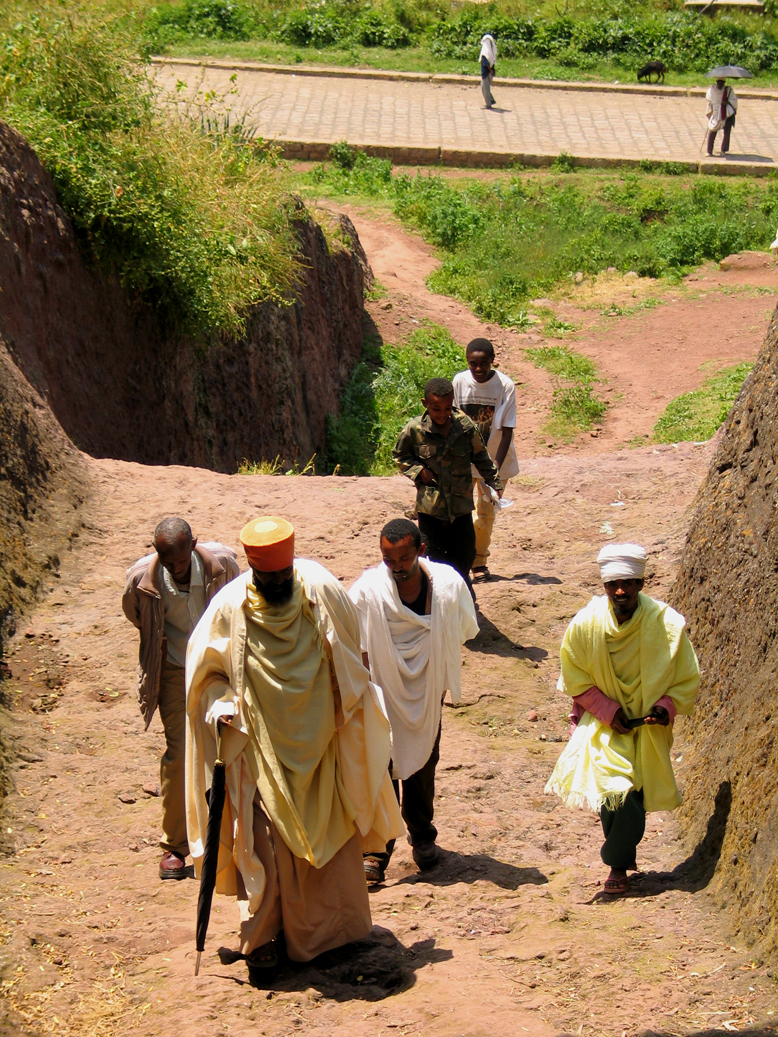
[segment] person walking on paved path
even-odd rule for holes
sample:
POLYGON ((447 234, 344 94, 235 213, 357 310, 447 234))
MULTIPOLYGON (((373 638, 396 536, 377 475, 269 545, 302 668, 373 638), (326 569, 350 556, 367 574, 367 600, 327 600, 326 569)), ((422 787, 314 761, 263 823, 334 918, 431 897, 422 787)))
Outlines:
POLYGON ((738 100, 732 87, 726 85, 725 79, 719 79, 707 89, 706 98, 707 104, 706 113, 708 120, 707 155, 712 156, 716 135, 719 129, 723 127, 723 134, 721 146, 721 155, 725 155, 729 152, 731 131, 735 124, 738 100))
POLYGON ((215 892, 238 897, 241 909, 241 949, 250 971, 271 968, 278 962, 281 932, 289 959, 302 962, 367 935, 372 925, 362 854, 383 847, 404 830, 389 775, 390 727, 379 693, 362 661, 358 612, 339 581, 315 561, 294 558, 294 527, 282 517, 260 516, 246 524, 239 535, 251 569, 221 591, 210 605, 191 638, 187 656, 187 745, 186 788, 188 833, 197 872, 201 867, 208 821, 208 790, 216 754, 216 724, 222 723, 222 758, 226 765, 227 794, 222 822, 215 892))
POLYGON ((184 784, 186 712, 185 705, 185 661, 188 639, 208 604, 219 590, 238 575, 237 557, 232 550, 218 543, 199 545, 188 524, 181 518, 168 518, 160 522, 154 533, 154 552, 140 559, 128 570, 122 605, 126 617, 140 632, 137 694, 147 729, 158 706, 165 734, 166 750, 160 761, 160 781, 162 801, 162 857, 159 868, 160 879, 184 879, 189 873, 185 863, 189 850, 186 827, 184 784))
POLYGON ((401 432, 393 450, 393 458, 402 473, 414 482, 417 488, 416 506, 420 531, 427 541, 429 558, 451 565, 458 571, 472 592, 470 573, 476 550, 473 520, 472 464, 486 484, 502 497, 502 483, 496 467, 486 448, 476 425, 466 414, 454 408, 454 389, 449 379, 433 378, 426 383, 422 403, 425 409, 421 416, 413 418, 401 432))
POLYGON ((594 597, 572 620, 562 641, 559 689, 573 699, 571 738, 557 763, 544 791, 557 794, 567 806, 599 811, 605 839, 600 855, 611 871, 603 886, 606 893, 622 895, 629 890, 627 870, 637 870, 636 851, 645 831, 645 812, 675 809, 683 800, 676 784, 670 756, 674 715, 692 713, 700 681, 698 662, 685 630, 685 619, 671 607, 642 593, 646 563, 646 550, 635 544, 610 544, 601 550, 597 559, 606 595, 594 597))
MULTIPOLYGON (((348 592, 359 613, 362 655, 375 683, 381 686, 392 731, 391 775, 398 801, 402 782, 402 815, 407 827, 414 860, 421 870, 432 867, 438 859, 434 818, 435 771, 439 756, 442 704, 447 691, 454 706, 461 698, 461 645, 479 633, 472 599, 464 581, 452 567, 426 560, 419 528, 405 518, 389 521, 380 532, 380 549, 384 563, 365 571, 348 592)), ((364 871, 369 884, 382 882, 396 842, 392 839, 383 851, 364 855, 364 871)))
POLYGON ((486 108, 491 109, 496 103, 491 91, 491 84, 495 75, 497 51, 496 43, 492 35, 486 33, 481 40, 480 62, 481 88, 486 108))
MULTIPOLYGON (((494 347, 488 339, 476 338, 466 346, 468 369, 455 375, 453 380, 455 405, 475 422, 490 455, 495 460, 504 489, 509 479, 519 475, 519 466, 513 442, 516 419, 515 386, 511 379, 494 368, 494 347)), ((472 576, 474 583, 490 579, 488 566, 489 548, 498 505, 478 473, 474 470, 476 556, 473 563, 472 576)))

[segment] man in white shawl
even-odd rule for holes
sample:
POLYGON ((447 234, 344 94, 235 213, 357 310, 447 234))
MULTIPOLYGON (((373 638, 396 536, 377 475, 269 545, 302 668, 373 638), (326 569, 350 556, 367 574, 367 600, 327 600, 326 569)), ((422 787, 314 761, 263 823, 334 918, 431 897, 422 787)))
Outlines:
POLYGON ((491 109, 496 103, 491 91, 491 84, 495 75, 497 51, 496 43, 492 35, 486 33, 481 40, 481 48, 479 57, 481 77, 481 87, 486 108, 491 109))
POLYGON ((602 549, 597 559, 606 595, 593 598, 573 619, 563 638, 558 688, 573 699, 571 720, 574 730, 546 786, 546 791, 558 794, 567 806, 591 809, 600 813, 605 840, 600 855, 611 871, 603 887, 608 894, 622 895, 628 891, 627 870, 636 870, 636 851, 645 831, 645 812, 675 809, 682 798, 675 781, 670 755, 673 720, 677 713, 691 715, 700 681, 698 662, 685 630, 685 619, 669 606, 642 593, 647 558, 644 548, 634 544, 611 544, 602 549))
MULTIPOLYGON (((447 690, 455 706, 461 699, 461 645, 479 632, 474 607, 466 582, 452 566, 426 560, 418 526, 406 519, 394 519, 384 527, 379 538, 383 564, 366 571, 348 592, 359 613, 362 648, 374 681, 382 688, 392 731, 391 771, 398 802, 402 782, 402 811, 415 863, 422 869, 433 867, 438 857, 434 811, 435 770, 439 757, 442 703, 447 690)), ((395 844, 392 839, 381 852, 365 853, 364 871, 369 883, 382 882, 395 844)))
POLYGON ((712 157, 716 134, 723 127, 721 154, 726 155, 729 151, 731 132, 735 124, 738 103, 738 99, 732 87, 727 86, 725 79, 718 79, 711 85, 706 93, 706 114, 708 118, 707 155, 712 157))
POLYGON ((301 962, 370 933, 371 917, 362 862, 363 852, 382 848, 404 829, 387 770, 390 756, 390 729, 379 694, 361 660, 359 618, 340 581, 316 562, 294 558, 294 529, 283 517, 263 516, 246 524, 240 535, 251 568, 216 595, 190 638, 186 661, 187 715, 186 805, 189 846, 199 875, 208 820, 207 796, 216 757, 216 724, 221 724, 227 791, 220 836, 216 892, 237 896, 241 909, 241 950, 251 970, 272 967, 279 961, 276 938, 283 931, 288 957, 301 962))

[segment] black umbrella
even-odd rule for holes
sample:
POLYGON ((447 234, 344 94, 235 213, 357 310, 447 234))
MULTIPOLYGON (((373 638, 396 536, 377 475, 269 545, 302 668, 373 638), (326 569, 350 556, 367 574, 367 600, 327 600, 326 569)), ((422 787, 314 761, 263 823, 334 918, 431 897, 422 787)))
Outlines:
POLYGON ((201 874, 197 910, 196 933, 196 954, 195 977, 199 972, 201 956, 204 949, 216 879, 222 815, 224 805, 226 780, 225 765, 221 757, 221 728, 217 720, 217 757, 214 766, 211 787, 207 794, 209 810, 209 814, 201 874))
POLYGON ((706 77, 715 79, 738 78, 753 78, 752 73, 743 67, 732 65, 715 67, 706 73, 706 77))

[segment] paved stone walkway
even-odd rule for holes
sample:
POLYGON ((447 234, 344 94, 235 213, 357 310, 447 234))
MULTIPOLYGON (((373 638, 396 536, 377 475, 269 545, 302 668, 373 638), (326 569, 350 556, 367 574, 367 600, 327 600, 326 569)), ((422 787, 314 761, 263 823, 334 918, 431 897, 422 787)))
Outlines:
MULTIPOLYGON (((375 152, 385 152, 401 162, 441 161, 454 165, 498 165, 518 160, 541 165, 566 151, 588 165, 645 159, 696 164, 702 155, 701 144, 706 130, 704 97, 673 94, 507 85, 496 80, 492 89, 499 107, 491 111, 484 110, 478 80, 462 84, 456 77, 376 78, 283 73, 212 65, 205 68, 180 63, 160 65, 160 82, 172 87, 177 80, 225 93, 231 88, 230 77, 235 74, 239 100, 232 105, 248 107, 261 135, 285 145, 285 154, 321 158, 333 142, 345 140, 375 152)), ((727 167, 749 165, 754 172, 772 169, 778 159, 778 98, 742 98, 727 167)))

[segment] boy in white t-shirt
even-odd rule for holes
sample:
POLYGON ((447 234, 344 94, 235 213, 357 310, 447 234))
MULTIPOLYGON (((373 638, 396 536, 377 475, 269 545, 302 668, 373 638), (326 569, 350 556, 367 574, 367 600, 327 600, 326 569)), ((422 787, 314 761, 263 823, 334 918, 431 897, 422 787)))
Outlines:
MULTIPOLYGON (((494 362, 494 347, 488 339, 478 338, 471 341, 466 348, 468 370, 460 372, 453 378, 454 404, 477 425, 489 453, 499 471, 503 485, 520 472, 513 441, 516 418, 515 389, 513 381, 492 366, 494 362)), ((476 556, 472 566, 473 582, 482 582, 491 578, 487 563, 491 538, 497 508, 483 480, 474 472, 476 515, 474 522, 476 537, 476 556)))

